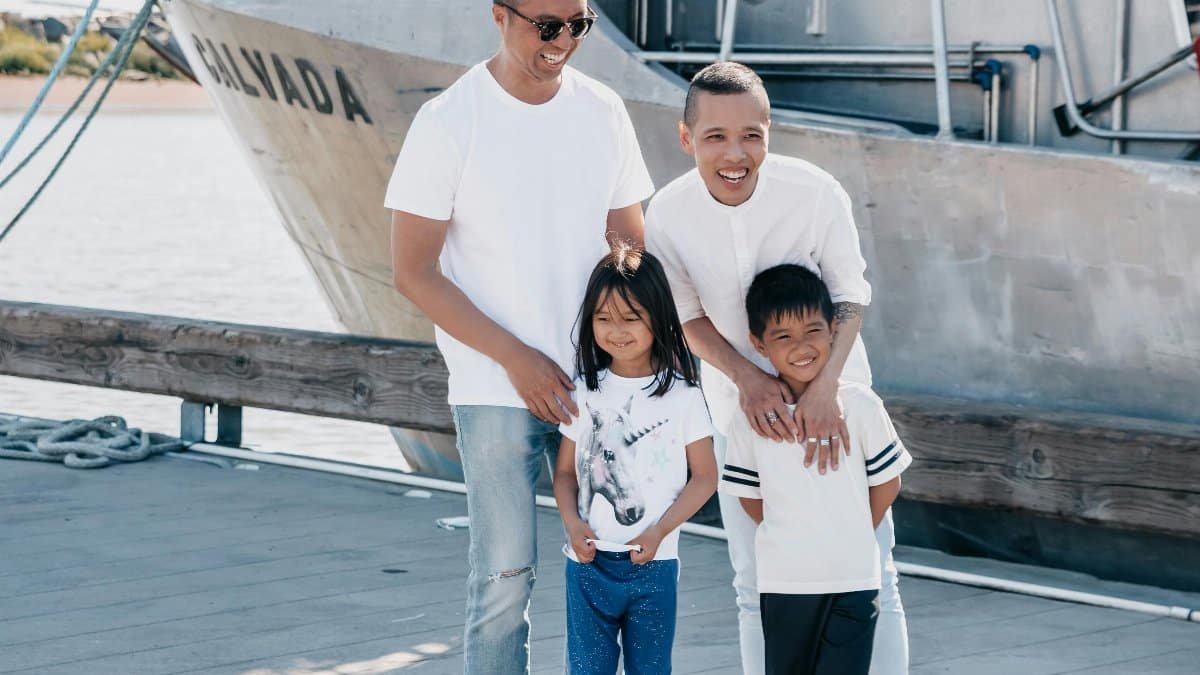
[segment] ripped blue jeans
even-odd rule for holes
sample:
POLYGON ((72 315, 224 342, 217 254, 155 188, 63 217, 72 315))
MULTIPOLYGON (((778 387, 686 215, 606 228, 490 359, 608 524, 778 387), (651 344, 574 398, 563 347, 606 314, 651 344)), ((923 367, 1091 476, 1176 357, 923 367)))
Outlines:
POLYGON ((452 411, 467 489, 470 524, 469 570, 464 641, 465 674, 470 675, 528 674, 530 666, 528 607, 537 567, 535 486, 540 472, 547 462, 551 471, 561 438, 556 425, 542 422, 524 408, 493 406, 454 406, 452 411))

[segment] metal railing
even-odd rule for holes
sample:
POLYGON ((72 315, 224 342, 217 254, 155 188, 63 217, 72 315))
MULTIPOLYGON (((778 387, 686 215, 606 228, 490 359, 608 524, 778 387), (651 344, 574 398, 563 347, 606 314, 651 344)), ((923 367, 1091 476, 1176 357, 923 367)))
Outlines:
POLYGON ((1060 78, 1066 103, 1055 110, 1060 128, 1066 136, 1075 128, 1093 136, 1105 139, 1168 142, 1200 142, 1200 130, 1191 132, 1159 130, 1122 130, 1108 129, 1094 125, 1085 118, 1086 113, 1102 108, 1139 85, 1178 63, 1186 60, 1193 51, 1194 47, 1183 47, 1156 63, 1140 74, 1129 78, 1092 100, 1081 105, 1076 101, 1071 70, 1068 61, 1060 17, 1056 0, 1045 0, 1060 78))

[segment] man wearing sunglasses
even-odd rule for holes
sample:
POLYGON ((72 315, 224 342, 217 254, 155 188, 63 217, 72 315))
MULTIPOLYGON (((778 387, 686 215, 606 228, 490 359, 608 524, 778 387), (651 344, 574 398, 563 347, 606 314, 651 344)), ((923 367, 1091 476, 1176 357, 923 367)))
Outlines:
POLYGON ((583 0, 496 0, 491 15, 501 39, 499 50, 421 108, 409 128, 384 200, 392 212, 394 286, 432 319, 449 372, 449 393, 467 488, 471 543, 464 653, 466 672, 491 675, 529 672, 529 598, 536 572, 535 483, 545 457, 552 461, 560 440, 557 427, 579 413, 571 397, 573 362, 572 330, 591 269, 607 250, 607 235, 643 243, 642 201, 654 193, 625 104, 612 90, 565 65, 597 20, 583 0))

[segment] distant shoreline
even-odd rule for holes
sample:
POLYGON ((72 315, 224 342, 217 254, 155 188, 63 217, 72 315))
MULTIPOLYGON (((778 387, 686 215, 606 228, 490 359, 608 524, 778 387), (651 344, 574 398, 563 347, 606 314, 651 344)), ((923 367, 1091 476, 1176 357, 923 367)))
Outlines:
MULTIPOLYGON (((148 79, 144 81, 121 80, 116 83, 106 99, 101 111, 126 112, 211 112, 213 107, 210 99, 201 87, 187 80, 148 79)), ((0 76, 0 113, 24 112, 43 86, 45 78, 40 76, 0 76)), ((88 80, 80 77, 61 77, 55 84, 41 108, 41 112, 61 112, 78 97, 88 80)), ((82 111, 87 111, 105 85, 102 80, 94 86, 82 111)))

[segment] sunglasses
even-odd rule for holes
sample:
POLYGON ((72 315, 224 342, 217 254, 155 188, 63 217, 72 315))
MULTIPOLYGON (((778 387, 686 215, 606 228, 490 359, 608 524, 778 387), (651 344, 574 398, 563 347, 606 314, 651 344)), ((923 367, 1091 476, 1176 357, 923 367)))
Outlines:
POLYGON ((579 40, 585 37, 591 29, 598 16, 589 8, 586 16, 565 21, 556 19, 545 21, 537 21, 522 14, 513 7, 499 0, 494 0, 494 4, 504 7, 515 15, 536 27, 539 31, 539 38, 544 42, 550 42, 557 38, 565 28, 573 39, 579 40))

